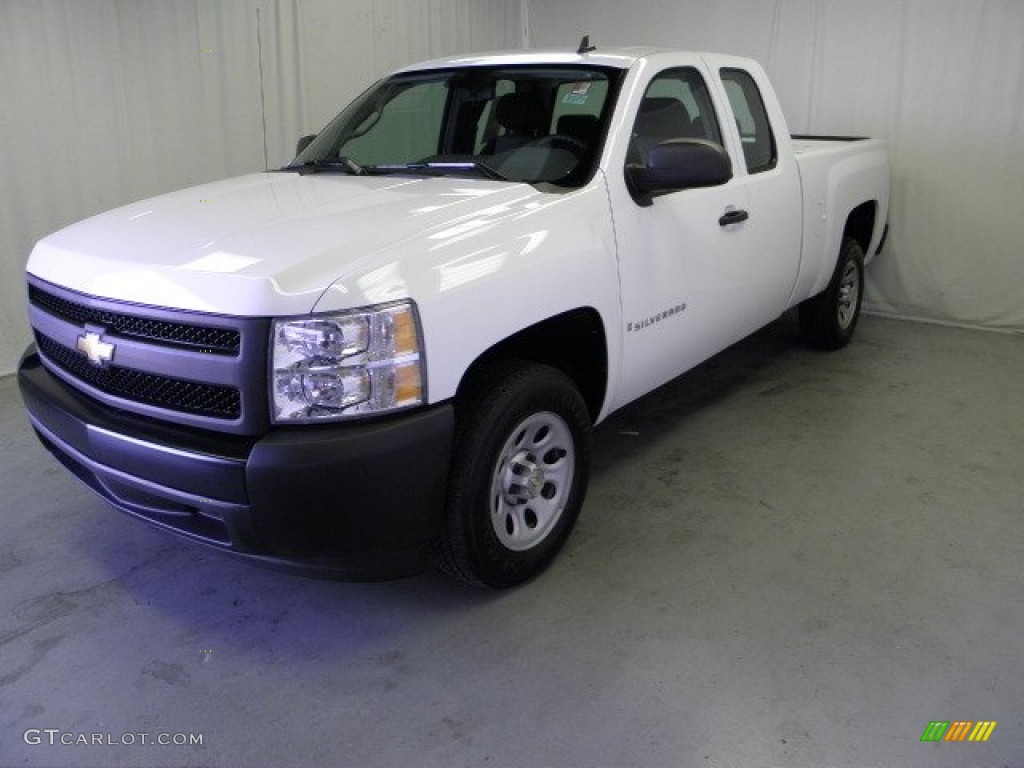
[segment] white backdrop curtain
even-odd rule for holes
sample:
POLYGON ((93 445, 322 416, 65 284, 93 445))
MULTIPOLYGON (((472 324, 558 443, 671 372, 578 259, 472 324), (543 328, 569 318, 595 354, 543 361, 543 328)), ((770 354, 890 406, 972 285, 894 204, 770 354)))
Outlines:
POLYGON ((435 56, 520 45, 570 47, 586 32, 599 45, 656 45, 732 52, 760 59, 773 78, 794 132, 864 134, 887 139, 893 162, 892 232, 887 250, 868 270, 868 310, 995 329, 1024 330, 1024 42, 1024 4, 1018 0, 630 0, 196 0, 0 0, 0 146, 4 147, 0 177, 0 374, 11 372, 27 339, 22 271, 31 246, 39 237, 85 216, 152 194, 287 162, 299 135, 314 132, 373 79, 402 64, 435 56))
POLYGON ((866 310, 955 324, 1024 331, 1024 2, 1013 0, 597 0, 527 0, 530 43, 536 47, 573 45, 587 32, 597 45, 652 45, 727 52, 756 58, 765 66, 776 87, 793 132, 876 136, 888 140, 893 169, 892 228, 887 250, 868 270, 866 310))
POLYGON ((87 216, 149 195, 282 164, 291 159, 298 136, 315 132, 373 80, 402 65, 422 59, 475 50, 517 47, 521 42, 521 3, 511 0, 0 0, 0 227, 0 374, 11 373, 30 337, 25 316, 24 265, 33 244, 39 237, 87 216))

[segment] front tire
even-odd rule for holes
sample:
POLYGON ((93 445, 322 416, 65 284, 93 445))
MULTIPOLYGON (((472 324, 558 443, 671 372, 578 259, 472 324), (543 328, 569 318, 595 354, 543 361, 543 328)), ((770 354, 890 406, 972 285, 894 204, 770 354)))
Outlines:
POLYGON ((859 318, 863 293, 864 269, 864 258, 862 248, 856 240, 844 236, 835 270, 829 284, 823 292, 803 302, 799 307, 799 319, 802 336, 812 345, 820 349, 833 350, 845 347, 852 337, 859 318))
POLYGON ((440 569, 468 583, 503 589, 521 583, 542 572, 559 552, 573 528, 584 499, 590 462, 590 414, 580 394, 569 378, 556 369, 539 364, 509 361, 490 366, 477 376, 456 404, 456 430, 445 525, 435 547, 435 560, 440 569))

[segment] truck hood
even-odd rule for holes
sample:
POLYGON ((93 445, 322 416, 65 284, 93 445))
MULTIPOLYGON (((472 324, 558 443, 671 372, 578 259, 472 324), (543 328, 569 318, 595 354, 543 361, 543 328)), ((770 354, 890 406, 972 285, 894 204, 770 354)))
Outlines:
POLYGON ((86 294, 130 302, 195 311, 246 316, 301 314, 311 311, 320 296, 334 282, 372 270, 383 254, 410 240, 443 242, 485 229, 500 220, 538 208, 537 198, 555 198, 524 184, 462 178, 356 177, 329 173, 302 175, 289 172, 267 172, 248 175, 165 194, 107 212, 69 226, 41 240, 31 254, 26 270, 37 278, 86 294))

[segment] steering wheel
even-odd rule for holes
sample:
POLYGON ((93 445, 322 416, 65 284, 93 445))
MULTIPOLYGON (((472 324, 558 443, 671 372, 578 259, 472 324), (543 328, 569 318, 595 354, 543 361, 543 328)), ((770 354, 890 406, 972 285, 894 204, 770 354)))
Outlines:
POLYGON ((573 154, 577 162, 581 161, 589 154, 590 150, 586 143, 576 137, 564 134, 552 134, 554 135, 545 136, 530 142, 525 146, 541 148, 563 149, 568 151, 573 154))

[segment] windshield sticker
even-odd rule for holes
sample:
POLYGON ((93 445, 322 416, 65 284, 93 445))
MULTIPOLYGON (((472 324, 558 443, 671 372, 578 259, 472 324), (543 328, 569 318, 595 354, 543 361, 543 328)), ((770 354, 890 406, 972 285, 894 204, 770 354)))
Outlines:
POLYGON ((574 105, 585 105, 587 101, 587 96, 592 83, 588 82, 577 82, 574 86, 572 91, 566 94, 563 100, 563 104, 574 105))

